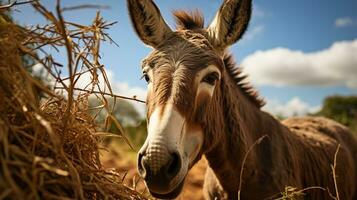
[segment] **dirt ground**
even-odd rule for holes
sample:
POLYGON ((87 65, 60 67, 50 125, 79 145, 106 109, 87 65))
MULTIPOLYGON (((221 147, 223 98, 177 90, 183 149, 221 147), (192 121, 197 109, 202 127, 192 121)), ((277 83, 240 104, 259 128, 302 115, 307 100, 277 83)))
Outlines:
MULTIPOLYGON (((121 147, 123 145, 114 144, 110 144, 108 147, 109 151, 101 151, 102 156, 101 157, 104 167, 109 168, 116 168, 119 172, 123 174, 124 180, 125 185, 134 188, 143 193, 148 193, 145 187, 143 180, 140 179, 137 172, 136 161, 136 153, 121 147)), ((187 176, 183 190, 179 197, 176 199, 182 199, 199 200, 203 199, 202 189, 204 177, 206 166, 206 160, 202 159, 190 170, 187 176)))

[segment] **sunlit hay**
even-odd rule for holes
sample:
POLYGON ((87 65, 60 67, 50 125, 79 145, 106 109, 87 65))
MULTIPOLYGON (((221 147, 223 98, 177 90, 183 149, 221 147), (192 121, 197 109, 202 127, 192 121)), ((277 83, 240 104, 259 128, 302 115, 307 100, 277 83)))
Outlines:
MULTIPOLYGON (((97 127, 92 116, 88 114, 88 96, 90 92, 85 92, 79 95, 74 95, 75 80, 80 77, 79 71, 84 71, 83 66, 87 66, 86 70, 94 74, 103 68, 98 62, 99 48, 93 48, 101 38, 99 33, 88 36, 83 32, 90 32, 90 27, 83 26, 78 29, 78 41, 88 41, 88 48, 84 47, 83 57, 78 59, 78 65, 73 61, 73 66, 69 68, 71 76, 67 79, 59 76, 58 69, 61 65, 53 61, 50 56, 44 58, 40 56, 41 46, 51 45, 55 48, 62 46, 67 48, 72 57, 79 57, 77 51, 82 51, 81 46, 69 37, 65 38, 63 30, 69 23, 62 20, 59 8, 57 17, 52 16, 35 0, 33 6, 50 21, 45 30, 40 27, 30 30, 17 26, 3 16, 0 8, 0 199, 145 199, 137 192, 122 185, 122 175, 114 171, 105 170, 101 165, 99 157, 100 142, 104 134, 97 134, 97 127), (56 94, 54 89, 45 85, 39 80, 32 76, 23 61, 25 56, 29 56, 37 62, 42 63, 47 71, 56 80, 56 84, 61 84, 64 88, 65 95, 56 94), (69 80, 66 84, 64 79, 69 80), (41 35, 39 31, 44 31, 41 35)), ((102 22, 98 14, 93 23, 102 22)), ((98 78, 94 75, 92 80, 94 84, 98 78)), ((102 26, 95 31, 102 31, 102 26)), ((71 33, 68 29, 64 31, 71 33)))

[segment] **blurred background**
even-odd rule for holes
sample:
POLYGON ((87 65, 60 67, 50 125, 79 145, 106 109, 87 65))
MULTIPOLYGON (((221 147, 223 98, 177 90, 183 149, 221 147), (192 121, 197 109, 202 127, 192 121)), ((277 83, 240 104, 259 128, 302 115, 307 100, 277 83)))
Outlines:
MULTIPOLYGON (((294 1, 278 0, 272 1, 254 0, 252 19, 248 30, 241 40, 235 45, 230 48, 237 62, 249 76, 252 83, 258 90, 267 103, 263 109, 281 119, 293 116, 310 115, 325 116, 336 120, 352 129, 357 134, 357 1, 353 0, 336 1, 330 0, 318 0, 312 1, 306 0, 294 1)), ((145 100, 146 96, 146 83, 141 78, 141 68, 140 61, 152 50, 139 40, 131 26, 126 8, 126 0, 104 0, 96 1, 65 0, 61 1, 63 7, 84 4, 102 5, 100 11, 105 20, 118 23, 107 31, 118 46, 112 43, 104 43, 101 49, 102 62, 106 68, 108 77, 115 94, 123 95, 145 100)), ((137 175, 136 170, 136 153, 146 138, 145 104, 133 101, 121 100, 114 104, 113 113, 120 121, 131 144, 132 148, 122 139, 114 138, 104 141, 105 146, 112 151, 102 151, 102 159, 106 167, 119 168, 123 173, 127 173, 126 183, 131 186, 144 191, 144 185, 137 175)), ((174 28, 173 18, 171 12, 177 9, 185 9, 192 10, 198 8, 203 12, 208 26, 223 0, 197 0, 193 1, 185 0, 155 0, 169 25, 174 28)), ((202 160, 190 173, 182 199, 200 199, 205 164, 202 160)), ((46 21, 28 5, 21 5, 9 14, 15 22, 22 25, 46 24, 46 21)), ((70 21, 88 25, 96 15, 97 9, 82 9, 75 12, 67 11, 63 13, 65 18, 70 21)), ((48 52, 54 52, 53 56, 62 63, 65 63, 65 54, 48 48, 48 52)), ((42 3, 50 10, 55 8, 56 1, 50 0, 43 0, 42 3)), ((87 86, 90 77, 84 77, 76 84, 79 88, 87 86)), ((33 73, 39 75, 44 81, 48 81, 35 66, 33 73)), ((104 123, 104 113, 99 113, 98 123, 104 123)), ((90 103, 93 107, 99 104, 94 98, 90 103)), ((111 132, 115 133, 119 131, 113 126, 111 132)))

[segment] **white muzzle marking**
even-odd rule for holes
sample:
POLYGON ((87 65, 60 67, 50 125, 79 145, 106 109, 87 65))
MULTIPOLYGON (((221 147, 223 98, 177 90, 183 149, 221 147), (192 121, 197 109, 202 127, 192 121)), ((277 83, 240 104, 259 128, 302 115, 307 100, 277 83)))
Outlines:
MULTIPOLYGON (((144 145, 143 148, 147 147, 145 159, 151 172, 154 174, 158 173, 160 169, 168 163, 171 155, 170 154, 175 152, 178 153, 181 160, 182 165, 178 176, 187 174, 189 164, 195 159, 203 142, 202 134, 202 130, 200 129, 190 127, 185 123, 185 119, 176 109, 172 104, 167 104, 162 112, 163 107, 157 107, 151 115, 148 126, 148 136, 144 145)), ((174 177, 180 180, 181 177, 174 177)))
POLYGON ((180 141, 181 131, 184 125, 184 119, 173 107, 171 103, 165 106, 165 111, 161 111, 163 107, 156 108, 150 117, 148 128, 148 136, 146 140, 148 144, 146 151, 146 158, 149 166, 152 173, 155 174, 161 169, 161 167, 168 163, 170 156, 170 152, 177 151, 180 141))

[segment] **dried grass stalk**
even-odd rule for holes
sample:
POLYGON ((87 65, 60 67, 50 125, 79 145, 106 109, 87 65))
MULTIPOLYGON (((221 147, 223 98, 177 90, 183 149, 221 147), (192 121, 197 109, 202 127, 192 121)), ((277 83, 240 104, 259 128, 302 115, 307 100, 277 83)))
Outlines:
MULTIPOLYGON (((49 24, 28 29, 18 26, 9 21, 0 13, 0 173, 0 199, 145 199, 137 192, 122 185, 122 177, 114 171, 106 171, 101 165, 99 158, 99 146, 101 139, 101 134, 96 134, 97 126, 88 112, 88 97, 91 92, 96 90, 98 96, 105 102, 105 95, 110 94, 114 97, 108 80, 105 75, 104 67, 100 64, 99 49, 101 40, 112 40, 103 30, 113 24, 105 22, 98 14, 91 25, 87 26, 64 21, 58 3, 56 16, 50 12, 37 1, 33 1, 32 5, 48 20, 49 24), (28 56, 40 63, 55 80, 54 85, 60 85, 65 89, 60 94, 52 88, 45 85, 40 81, 32 76, 23 61, 24 56, 28 56), (47 46, 51 46, 55 49, 65 48, 67 53, 67 69, 63 69, 63 65, 53 60, 52 56, 42 49, 47 46), (75 86, 80 77, 85 72, 92 74, 92 80, 82 93, 75 93, 75 86), (99 87, 98 78, 99 74, 104 75, 105 89, 99 87), (64 71, 70 76, 65 78, 60 74, 64 71)), ((102 105, 106 109, 110 110, 107 105, 102 105)))

